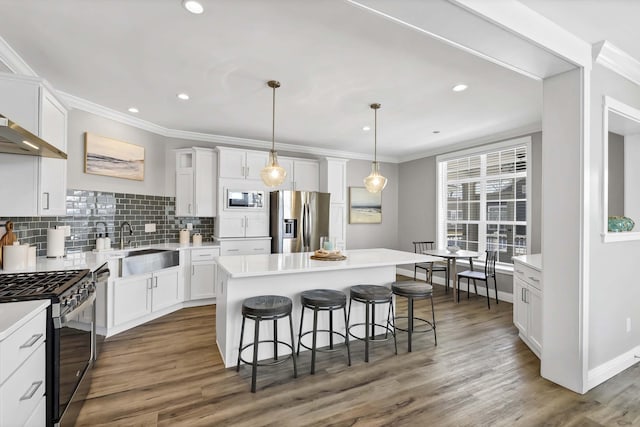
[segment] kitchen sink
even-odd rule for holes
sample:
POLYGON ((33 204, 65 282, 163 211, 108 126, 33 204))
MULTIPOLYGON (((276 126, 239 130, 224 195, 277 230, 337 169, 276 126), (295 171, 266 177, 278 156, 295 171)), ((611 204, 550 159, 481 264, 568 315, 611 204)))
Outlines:
POLYGON ((144 249, 127 252, 124 257, 119 259, 119 277, 124 277, 134 275, 143 274, 179 265, 179 251, 174 250, 156 249, 144 249))

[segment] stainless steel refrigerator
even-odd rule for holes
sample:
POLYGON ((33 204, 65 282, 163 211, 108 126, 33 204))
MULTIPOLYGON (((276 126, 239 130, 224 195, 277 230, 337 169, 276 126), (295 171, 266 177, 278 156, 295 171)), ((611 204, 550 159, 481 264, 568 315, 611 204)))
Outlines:
POLYGON ((320 236, 329 236, 329 221, 330 193, 282 190, 270 192, 270 232, 272 248, 272 253, 308 252, 320 249, 320 236))

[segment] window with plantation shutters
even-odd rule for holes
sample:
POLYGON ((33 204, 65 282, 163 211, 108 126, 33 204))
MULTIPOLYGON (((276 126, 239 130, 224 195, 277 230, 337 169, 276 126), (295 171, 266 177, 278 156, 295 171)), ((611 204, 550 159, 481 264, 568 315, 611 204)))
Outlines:
POLYGON ((529 167, 530 137, 483 147, 482 151, 467 150, 438 157, 438 240, 441 247, 454 245, 472 251, 498 250, 498 263, 512 264, 511 256, 528 254, 529 241, 528 232, 529 193, 527 186, 529 167))

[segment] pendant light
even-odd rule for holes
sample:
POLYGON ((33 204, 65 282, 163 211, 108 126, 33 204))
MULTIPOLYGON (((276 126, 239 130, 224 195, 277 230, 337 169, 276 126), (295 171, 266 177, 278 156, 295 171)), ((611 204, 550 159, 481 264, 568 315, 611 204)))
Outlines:
POLYGON ((272 80, 266 84, 273 89, 273 104, 272 109, 273 113, 272 120, 272 147, 269 154, 268 164, 261 171, 261 178, 265 185, 269 187, 274 187, 283 183, 287 174, 285 169, 278 164, 277 158, 277 154, 275 150, 275 92, 276 88, 280 87, 280 82, 272 80))
POLYGON ((387 183, 387 179, 379 173, 379 162, 377 162, 377 111, 382 105, 375 103, 369 106, 374 110, 374 161, 372 162, 371 173, 363 180, 367 190, 372 193, 377 193, 382 191, 385 187, 387 183))

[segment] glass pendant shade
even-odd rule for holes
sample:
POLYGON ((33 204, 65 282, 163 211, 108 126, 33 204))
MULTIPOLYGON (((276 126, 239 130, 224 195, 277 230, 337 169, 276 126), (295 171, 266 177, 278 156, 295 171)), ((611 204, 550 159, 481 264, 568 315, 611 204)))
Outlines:
POLYGON ((269 160, 267 166, 261 170, 261 178, 264 184, 269 187, 273 187, 281 185, 284 181, 287 174, 285 169, 278 164, 276 151, 271 150, 269 154, 269 160))
POLYGON ((269 159, 267 165, 260 171, 261 178, 264 184, 269 187, 273 187, 281 185, 284 181, 286 177, 286 170, 278 164, 277 153, 275 150, 275 90, 280 87, 280 82, 273 80, 270 81, 266 84, 273 89, 272 108, 272 147, 269 153, 269 159))
POLYGON ((376 161, 372 162, 372 166, 370 175, 366 177, 363 181, 365 186, 368 192, 375 193, 382 191, 386 186, 388 180, 383 176, 379 173, 379 163, 376 161))

